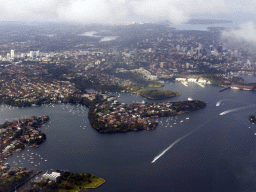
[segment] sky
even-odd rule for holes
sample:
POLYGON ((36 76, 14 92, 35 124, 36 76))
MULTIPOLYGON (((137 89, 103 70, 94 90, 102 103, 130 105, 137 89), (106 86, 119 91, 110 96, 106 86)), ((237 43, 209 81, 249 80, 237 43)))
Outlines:
POLYGON ((153 20, 168 20, 173 23, 178 24, 188 21, 192 17, 199 14, 208 14, 212 17, 216 17, 220 14, 230 14, 238 12, 248 14, 252 14, 256 13, 256 0, 13 0, 3 1, 0 2, 0 21, 50 21, 90 23, 121 23, 130 19, 138 20, 142 20, 147 18, 153 20))
POLYGON ((241 28, 232 30, 223 34, 223 36, 241 39, 248 41, 252 40, 256 42, 254 35, 256 31, 256 0, 7 0, 9 1, 0 0, 0 21, 26 21, 30 22, 37 21, 41 22, 45 21, 62 22, 88 24, 92 23, 111 24, 118 24, 130 21, 140 22, 151 21, 169 21, 174 24, 181 24, 186 22, 190 19, 198 18, 203 19, 230 19, 239 23, 241 28))

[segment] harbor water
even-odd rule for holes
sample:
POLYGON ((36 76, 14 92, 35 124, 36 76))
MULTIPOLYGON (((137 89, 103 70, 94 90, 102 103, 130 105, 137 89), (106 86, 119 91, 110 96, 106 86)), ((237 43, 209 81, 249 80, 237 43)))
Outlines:
MULTIPOLYGON (((188 83, 187 87, 180 83, 166 82, 163 88, 181 93, 181 96, 161 101, 173 101, 186 100, 190 98, 207 102, 207 108, 174 117, 160 118, 158 127, 154 130, 148 131, 108 134, 101 134, 91 127, 88 118, 88 110, 85 106, 65 104, 44 105, 39 107, 19 108, 2 105, 0 109, 0 123, 26 117, 48 115, 51 120, 41 127, 48 139, 37 148, 28 148, 20 152, 15 153, 6 160, 12 167, 25 167, 44 172, 48 170, 66 170, 79 173, 91 173, 105 179, 107 183, 92 191, 99 192, 139 192, 143 191, 152 192, 168 192, 191 191, 204 192, 208 191, 215 192, 229 191, 238 192, 244 191, 253 192, 256 188, 256 135, 256 126, 248 120, 249 115, 255 114, 256 93, 251 91, 245 91, 229 89, 219 93, 220 87, 206 84, 204 88, 196 84, 188 83), (174 143, 174 145, 152 164, 153 159, 174 143), (224 112, 224 115, 218 115, 224 112)), ((140 102, 157 102, 148 100, 136 94, 126 93, 112 93, 125 103, 140 102)))

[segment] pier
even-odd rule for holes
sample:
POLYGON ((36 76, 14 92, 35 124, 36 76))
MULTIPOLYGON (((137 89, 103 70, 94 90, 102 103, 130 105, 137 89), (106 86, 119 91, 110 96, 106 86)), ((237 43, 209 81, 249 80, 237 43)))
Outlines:
POLYGON ((230 89, 230 87, 226 87, 222 88, 219 92, 221 92, 225 90, 230 89))

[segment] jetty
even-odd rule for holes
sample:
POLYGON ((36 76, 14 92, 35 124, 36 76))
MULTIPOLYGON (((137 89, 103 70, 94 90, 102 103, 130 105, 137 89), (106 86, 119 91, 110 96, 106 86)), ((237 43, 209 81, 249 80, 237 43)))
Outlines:
POLYGON ((232 88, 230 87, 226 87, 222 88, 219 92, 221 92, 225 90, 232 88))

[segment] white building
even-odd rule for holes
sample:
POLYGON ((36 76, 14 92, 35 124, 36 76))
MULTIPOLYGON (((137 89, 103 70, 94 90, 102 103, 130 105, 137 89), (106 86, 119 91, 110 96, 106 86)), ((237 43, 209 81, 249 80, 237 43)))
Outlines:
POLYGON ((200 83, 207 83, 207 80, 205 79, 199 78, 198 81, 200 83))
POLYGON ((186 81, 186 78, 175 78, 176 81, 186 81))
POLYGON ((158 80, 158 77, 154 75, 146 75, 146 77, 145 75, 146 79, 151 80, 158 80))
POLYGON ((13 50, 11 50, 11 58, 14 58, 15 56, 15 51, 13 50))
POLYGON ((58 177, 59 178, 61 175, 61 174, 57 172, 54 172, 50 173, 46 172, 46 173, 42 175, 42 178, 47 180, 48 179, 51 181, 56 181, 58 177))
POLYGON ((36 57, 39 57, 40 55, 40 51, 38 51, 40 50, 36 51, 36 57))
POLYGON ((30 51, 30 55, 29 53, 30 57, 33 57, 33 53, 34 55, 33 51, 30 51))
POLYGON ((197 82, 197 79, 193 78, 188 78, 188 81, 191 82, 197 82))

